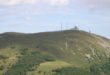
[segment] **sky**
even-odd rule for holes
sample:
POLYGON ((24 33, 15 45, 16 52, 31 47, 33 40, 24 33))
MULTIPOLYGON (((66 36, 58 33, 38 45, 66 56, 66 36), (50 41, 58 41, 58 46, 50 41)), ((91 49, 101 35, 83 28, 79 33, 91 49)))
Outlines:
POLYGON ((64 30, 74 28, 72 27, 77 26, 81 29, 87 31, 91 30, 91 32, 96 34, 101 35, 110 39, 110 33, 109 35, 110 29, 110 0, 0 0, 0 33, 9 32, 17 32, 30 33, 34 33, 52 31, 56 31, 61 30, 61 23, 62 25, 64 30))

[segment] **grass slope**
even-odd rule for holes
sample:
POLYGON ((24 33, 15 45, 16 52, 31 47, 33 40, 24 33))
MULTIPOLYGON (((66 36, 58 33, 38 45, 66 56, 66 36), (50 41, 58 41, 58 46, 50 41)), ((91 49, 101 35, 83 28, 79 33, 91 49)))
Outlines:
POLYGON ((27 75, 51 75, 55 73, 53 72, 52 71, 56 69, 61 69, 62 68, 72 66, 70 64, 62 61, 54 61, 52 62, 45 62, 40 64, 38 68, 35 67, 37 66, 32 67, 37 69, 35 69, 35 70, 27 73, 27 75))
MULTIPOLYGON (((46 64, 50 63, 50 65, 47 65, 47 69, 46 72, 56 68, 68 66, 66 65, 68 64, 71 64, 72 66, 85 68, 97 63, 101 63, 107 60, 104 58, 106 58, 110 57, 110 40, 105 38, 98 35, 92 34, 93 33, 88 33, 84 31, 71 30, 67 30, 67 31, 48 32, 35 34, 27 34, 11 32, 9 33, 0 34, 0 56, 4 56, 8 58, 2 59, 0 59, 0 67, 2 67, 4 68, 0 70, 0 75, 1 75, 6 72, 9 72, 9 69, 13 69, 13 64, 14 66, 17 62, 19 65, 19 58, 17 57, 20 57, 23 59, 26 59, 26 57, 24 58, 20 56, 22 56, 23 53, 20 52, 24 51, 28 49, 30 51, 38 51, 42 53, 46 54, 53 57, 56 61, 57 62, 46 62, 42 63, 45 65, 40 65, 38 69, 42 69, 43 73, 45 70, 46 64), (62 65, 57 66, 58 63, 62 63, 62 65), (56 67, 52 67, 52 65, 56 65, 56 67), (61 62, 57 61, 59 60, 63 62, 61 62), (67 64, 66 64, 65 62, 67 62, 67 64), (51 68, 48 67, 51 66, 51 68), (64 63, 64 66, 63 64, 64 63)), ((30 72, 26 71, 25 73, 32 73, 30 72)), ((35 57, 31 57, 33 58, 38 57, 36 55, 35 57)), ((35 62, 31 64, 35 64, 37 62, 35 62)), ((34 67, 33 65, 31 68, 34 67)), ((35 59, 31 60, 33 61, 35 59)), ((31 72, 33 73, 35 72, 31 72)))

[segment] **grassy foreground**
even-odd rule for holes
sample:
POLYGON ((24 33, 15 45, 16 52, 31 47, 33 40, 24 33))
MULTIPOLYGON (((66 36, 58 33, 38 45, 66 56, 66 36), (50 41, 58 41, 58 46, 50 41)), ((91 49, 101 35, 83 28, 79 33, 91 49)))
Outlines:
POLYGON ((110 70, 108 66, 110 65, 104 65, 108 63, 105 63, 110 56, 110 40, 101 36, 96 35, 91 33, 88 33, 84 31, 71 30, 67 30, 67 31, 48 32, 44 33, 32 34, 14 33, 15 32, 0 34, 0 75, 43 75, 65 75, 67 72, 67 75, 78 75, 78 74, 80 70, 80 74, 79 75, 82 73, 85 75, 86 75, 85 72, 88 75, 91 75, 91 73, 95 73, 95 71, 93 70, 100 71, 96 74, 108 75, 109 74, 108 70, 110 70), (91 66, 93 72, 90 72, 91 66), (102 73, 99 72, 103 71, 102 72, 102 73))
MULTIPOLYGON (((41 63, 38 68, 37 68, 33 71, 32 72, 28 72, 27 75, 53 75, 55 73, 51 71, 54 71, 52 70, 61 69, 62 68, 71 66, 71 65, 65 62, 61 61, 52 61, 54 62, 49 62, 41 63)), ((35 68, 37 66, 32 67, 35 68)))

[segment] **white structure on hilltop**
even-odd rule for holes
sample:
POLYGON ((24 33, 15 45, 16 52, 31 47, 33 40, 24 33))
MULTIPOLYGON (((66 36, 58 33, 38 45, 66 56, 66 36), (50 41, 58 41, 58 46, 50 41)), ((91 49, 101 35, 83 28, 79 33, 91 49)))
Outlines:
POLYGON ((76 26, 75 25, 74 30, 79 30, 78 26, 76 26))
POLYGON ((75 26, 75 27, 70 30, 79 30, 78 26, 75 26))

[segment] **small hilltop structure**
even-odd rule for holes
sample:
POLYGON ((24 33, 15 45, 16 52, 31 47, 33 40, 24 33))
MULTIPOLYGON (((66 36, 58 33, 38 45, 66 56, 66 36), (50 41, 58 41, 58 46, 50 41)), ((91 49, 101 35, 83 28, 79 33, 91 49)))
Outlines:
POLYGON ((72 29, 77 30, 79 30, 79 28, 80 27, 76 26, 72 29))
POLYGON ((80 30, 78 26, 73 26, 75 27, 70 30, 80 30))

